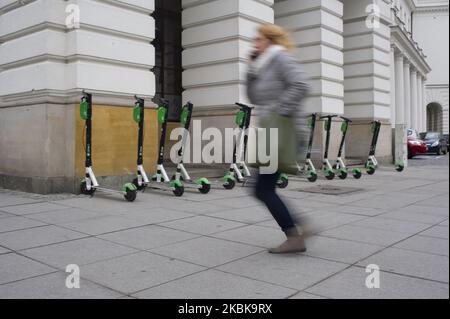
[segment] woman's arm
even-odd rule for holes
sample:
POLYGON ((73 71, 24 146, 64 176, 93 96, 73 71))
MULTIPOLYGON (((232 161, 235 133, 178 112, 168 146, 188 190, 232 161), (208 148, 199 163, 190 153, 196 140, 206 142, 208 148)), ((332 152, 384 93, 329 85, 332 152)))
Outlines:
POLYGON ((286 52, 282 52, 277 58, 279 59, 278 66, 281 76, 286 84, 286 90, 280 95, 278 109, 281 115, 291 116, 298 107, 305 96, 309 92, 310 88, 307 82, 307 77, 300 63, 293 56, 286 52))

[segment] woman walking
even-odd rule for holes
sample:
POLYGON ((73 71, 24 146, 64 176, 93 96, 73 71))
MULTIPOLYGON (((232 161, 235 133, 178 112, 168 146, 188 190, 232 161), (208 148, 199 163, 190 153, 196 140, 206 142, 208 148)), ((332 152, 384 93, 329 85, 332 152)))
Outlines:
MULTIPOLYGON (((306 76, 297 60, 290 52, 294 46, 287 31, 280 27, 272 24, 265 24, 260 27, 253 43, 253 52, 250 58, 249 68, 247 76, 247 94, 251 103, 255 106, 256 112, 260 120, 266 120, 275 114, 291 118, 296 122, 297 132, 291 132, 296 135, 301 142, 308 134, 306 121, 307 116, 302 111, 301 102, 307 93, 309 88, 306 82, 306 76)), ((306 251, 303 232, 297 228, 296 222, 286 206, 276 193, 276 184, 281 172, 271 174, 259 174, 255 190, 256 197, 264 203, 282 230, 286 234, 287 240, 278 247, 269 249, 270 253, 276 254, 302 252, 306 251)))

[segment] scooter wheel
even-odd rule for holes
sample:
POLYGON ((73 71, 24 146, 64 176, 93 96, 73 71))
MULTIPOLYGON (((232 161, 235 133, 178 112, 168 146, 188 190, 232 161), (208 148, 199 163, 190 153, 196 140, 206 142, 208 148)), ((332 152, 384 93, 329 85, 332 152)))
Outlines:
POLYGON ((88 190, 87 187, 86 181, 82 181, 84 182, 81 182, 80 186, 80 190, 81 194, 86 195, 93 196, 95 192, 95 189, 88 190))
POLYGON ((399 165, 396 167, 396 171, 399 172, 403 172, 405 167, 403 165, 399 165))
POLYGON ((359 170, 355 170, 353 173, 353 177, 356 179, 360 179, 362 176, 362 174, 360 170, 358 169, 359 170))
POLYGON ((132 182, 135 187, 136 187, 138 191, 141 191, 145 189, 145 186, 142 184, 143 185, 139 185, 138 179, 136 178, 132 180, 134 181, 132 182))
POLYGON ((325 176, 327 180, 334 180, 335 176, 335 173, 333 172, 328 172, 325 176))
MULTIPOLYGON (((177 180, 176 179, 176 175, 173 175, 171 179, 171 181, 177 180)), ((180 176, 180 181, 184 181, 184 177, 182 176, 180 176)))
POLYGON ((374 175, 376 171, 377 170, 373 167, 369 167, 368 169, 367 167, 367 173, 370 175, 374 175))
POLYGON ((289 180, 285 177, 284 177, 280 179, 277 184, 278 188, 283 189, 287 188, 288 184, 289 184, 289 180))
POLYGON ((202 194, 207 194, 209 193, 211 189, 211 185, 210 184, 202 183, 201 186, 201 188, 199 188, 199 192, 202 194))
POLYGON ((347 172, 343 171, 341 171, 339 175, 339 177, 341 180, 345 180, 347 178, 348 174, 347 172))
POLYGON ((228 179, 226 183, 223 184, 223 187, 228 190, 232 190, 235 186, 236 184, 234 180, 230 179, 228 179))
POLYGON ((318 175, 315 173, 311 173, 309 177, 308 176, 308 181, 312 183, 316 182, 318 178, 318 175))
POLYGON ((176 197, 180 197, 183 196, 184 192, 184 187, 182 186, 175 186, 175 190, 174 188, 173 192, 176 197))
POLYGON ((134 202, 137 196, 137 191, 135 190, 127 190, 125 195, 124 196, 125 199, 129 202, 134 202))

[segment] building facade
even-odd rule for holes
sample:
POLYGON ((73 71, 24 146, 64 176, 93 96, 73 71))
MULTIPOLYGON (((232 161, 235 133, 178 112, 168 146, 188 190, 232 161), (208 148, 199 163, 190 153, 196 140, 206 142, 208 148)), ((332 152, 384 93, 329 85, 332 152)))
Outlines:
MULTIPOLYGON (((312 91, 305 105, 312 112, 339 114, 354 119, 345 151, 347 159, 367 156, 371 136, 370 121, 379 120, 383 123, 377 155, 385 161, 406 160, 406 127, 425 132, 426 128, 448 130, 448 36, 446 48, 433 42, 436 31, 444 25, 448 34, 448 2, 405 0, 128 0, 99 1, 95 0, 0 0, 0 186, 44 193, 75 190, 83 172, 83 124, 77 113, 81 90, 86 89, 94 94, 95 117, 94 134, 94 163, 97 175, 123 177, 133 173, 135 168, 135 128, 130 111, 136 94, 146 98, 148 110, 145 151, 148 167, 155 163, 158 143, 156 117, 152 97, 163 96, 176 105, 170 117, 175 121, 181 104, 191 100, 195 106, 195 119, 202 119, 202 127, 234 127, 235 101, 246 102, 245 83, 246 61, 257 26, 262 23, 276 23, 291 30, 297 47, 296 54, 310 76, 312 91), (431 66, 441 71, 435 74, 431 66)), ((324 135, 319 128, 316 133, 316 149, 320 150, 324 143, 324 135)), ((335 135, 332 142, 332 154, 337 149, 339 136, 335 135)))

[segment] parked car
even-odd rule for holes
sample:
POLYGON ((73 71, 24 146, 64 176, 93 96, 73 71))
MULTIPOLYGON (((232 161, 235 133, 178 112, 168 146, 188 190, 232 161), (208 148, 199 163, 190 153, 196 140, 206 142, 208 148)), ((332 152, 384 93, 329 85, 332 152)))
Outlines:
POLYGON ((422 154, 426 154, 427 152, 427 147, 425 143, 421 140, 420 140, 416 131, 408 128, 407 133, 407 140, 408 154, 408 158, 411 159, 417 155, 422 154))
POLYGON ((449 149, 449 134, 443 134, 444 139, 446 140, 447 146, 447 152, 449 149))
POLYGON ((427 146, 428 150, 428 153, 431 153, 439 155, 443 155, 447 154, 448 150, 448 145, 446 140, 442 134, 437 132, 428 132, 423 136, 423 140, 427 146))

